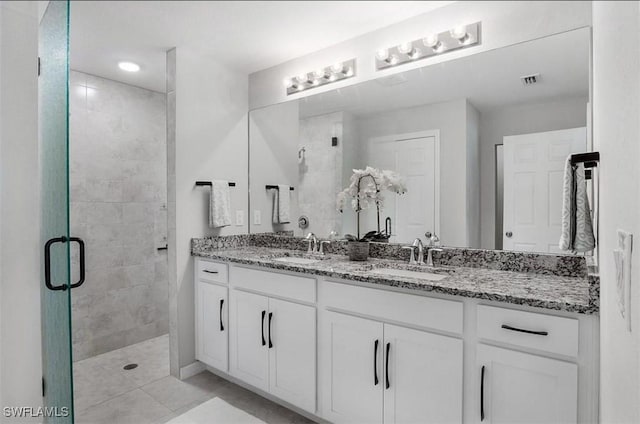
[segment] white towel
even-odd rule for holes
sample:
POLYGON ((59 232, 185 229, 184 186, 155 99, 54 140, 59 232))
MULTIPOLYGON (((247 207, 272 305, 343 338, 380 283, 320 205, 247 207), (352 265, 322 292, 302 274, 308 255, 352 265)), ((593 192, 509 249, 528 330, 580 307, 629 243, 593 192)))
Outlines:
POLYGON ((571 155, 566 159, 563 186, 562 229, 559 245, 560 249, 576 252, 587 252, 595 249, 595 238, 593 232, 593 226, 587 194, 584 168, 583 164, 571 165, 571 155))
POLYGON ((274 190, 273 201, 273 207, 272 222, 276 224, 285 224, 290 222, 290 186, 286 185, 278 185, 278 189, 274 190))
POLYGON ((229 185, 228 181, 218 180, 214 180, 211 186, 209 210, 209 226, 212 228, 222 227, 231 225, 231 206, 229 185))

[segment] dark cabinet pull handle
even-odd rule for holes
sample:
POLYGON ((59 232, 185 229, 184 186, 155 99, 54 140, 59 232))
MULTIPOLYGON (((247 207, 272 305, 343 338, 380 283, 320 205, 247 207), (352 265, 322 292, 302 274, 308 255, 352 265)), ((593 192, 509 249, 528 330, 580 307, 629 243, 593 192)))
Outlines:
POLYGON ((271 335, 271 325, 273 314, 272 312, 269 313, 268 328, 268 334, 269 344, 269 348, 272 348, 273 346, 271 335))
POLYGON ((208 270, 204 269, 206 270, 203 270, 203 272, 211 274, 216 274, 220 273, 218 271, 214 271, 208 270))
POLYGON ((266 342, 264 332, 264 321, 266 313, 266 312, 267 311, 263 310, 261 315, 262 317, 261 323, 261 327, 262 331, 261 330, 262 338, 262 346, 266 346, 266 342))
POLYGON ((385 368, 386 388, 386 389, 390 389, 389 372, 389 357, 390 347, 390 343, 386 343, 386 349, 385 368))
POLYGON ((549 332, 545 331, 535 331, 523 329, 518 328, 503 324, 501 327, 503 329, 530 334, 543 336, 547 336, 549 332))
POLYGON ((64 236, 60 237, 52 238, 48 240, 45 244, 44 249, 44 262, 45 284, 47 288, 53 291, 57 291, 61 290, 63 291, 67 289, 67 285, 63 283, 63 284, 55 286, 51 283, 51 274, 50 251, 51 246, 55 243, 66 243, 68 239, 64 236))
POLYGON ((220 331, 222 332, 224 331, 223 316, 223 311, 224 299, 220 299, 220 331))
POLYGON ((379 341, 377 338, 374 343, 374 385, 378 385, 379 383, 378 375, 377 370, 377 361, 378 349, 379 341))
POLYGON ((480 406, 480 411, 481 421, 483 421, 485 417, 484 410, 484 380, 485 372, 485 368, 484 364, 481 368, 481 375, 480 406))
POLYGON ((80 274, 79 281, 74 284, 69 285, 71 289, 76 288, 81 286, 85 281, 85 245, 83 240, 79 238, 75 237, 71 237, 69 240, 72 242, 77 242, 79 246, 79 268, 80 274))

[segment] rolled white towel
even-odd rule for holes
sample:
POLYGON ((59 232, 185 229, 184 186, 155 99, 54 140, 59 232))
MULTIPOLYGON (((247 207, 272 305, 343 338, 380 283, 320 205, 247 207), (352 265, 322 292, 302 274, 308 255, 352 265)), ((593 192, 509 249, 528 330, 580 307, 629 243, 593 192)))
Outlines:
POLYGON ((213 180, 211 186, 209 210, 209 226, 212 228, 222 227, 231 225, 231 205, 229 184, 228 181, 220 180, 213 180))

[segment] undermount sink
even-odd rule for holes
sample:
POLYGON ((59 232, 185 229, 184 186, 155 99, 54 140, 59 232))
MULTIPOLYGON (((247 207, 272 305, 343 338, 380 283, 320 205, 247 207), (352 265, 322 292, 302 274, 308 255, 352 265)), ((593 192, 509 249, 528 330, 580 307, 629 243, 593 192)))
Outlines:
POLYGON ((315 263, 320 262, 320 259, 313 259, 309 258, 297 257, 285 256, 287 257, 283 257, 275 258, 272 260, 285 263, 289 263, 302 265, 311 264, 315 263))
POLYGON ((388 268, 380 268, 369 271, 374 274, 386 275, 387 276, 406 277, 422 279, 433 281, 439 281, 448 277, 448 275, 438 274, 432 272, 426 271, 417 271, 400 269, 388 268))

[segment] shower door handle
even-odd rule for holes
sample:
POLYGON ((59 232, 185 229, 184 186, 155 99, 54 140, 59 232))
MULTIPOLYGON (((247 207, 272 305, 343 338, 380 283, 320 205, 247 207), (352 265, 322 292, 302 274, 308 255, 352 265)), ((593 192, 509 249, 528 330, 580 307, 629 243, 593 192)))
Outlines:
POLYGON ((85 279, 85 246, 84 242, 81 238, 75 237, 71 237, 69 242, 74 242, 78 243, 79 247, 79 267, 80 275, 77 283, 69 285, 71 289, 79 287, 84 283, 85 279))
POLYGON ((63 283, 63 284, 55 286, 51 283, 51 266, 50 249, 53 244, 58 243, 66 243, 67 239, 64 235, 63 237, 58 237, 49 239, 45 244, 44 249, 44 262, 45 284, 47 288, 53 291, 63 291, 67 289, 67 285, 63 283))

